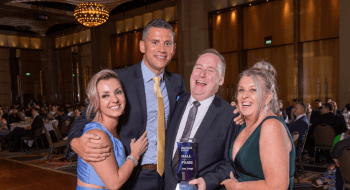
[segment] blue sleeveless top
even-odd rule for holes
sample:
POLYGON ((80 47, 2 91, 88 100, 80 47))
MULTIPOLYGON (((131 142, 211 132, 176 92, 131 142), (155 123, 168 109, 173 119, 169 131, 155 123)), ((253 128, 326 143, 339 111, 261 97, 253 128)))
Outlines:
MULTIPOLYGON (((232 163, 236 171, 236 177, 239 182, 261 180, 265 179, 260 158, 259 143, 261 127, 264 121, 268 119, 273 118, 279 120, 284 126, 289 136, 292 145, 292 149, 289 155, 290 156, 289 161, 289 190, 293 189, 294 180, 295 164, 295 160, 296 154, 294 145, 293 140, 285 123, 283 119, 279 117, 275 116, 267 116, 259 125, 248 138, 237 153, 234 161, 232 158, 232 150, 235 139, 232 143, 231 148, 229 154, 232 163)), ((247 126, 244 123, 239 133, 247 126)))
MULTIPOLYGON (((124 148, 121 141, 113 136, 109 131, 100 124, 97 122, 92 122, 84 126, 85 127, 83 133, 84 134, 88 131, 94 129, 98 129, 107 133, 111 140, 113 144, 113 149, 116 161, 119 168, 124 164, 125 160, 125 153, 124 148)), ((92 184, 101 186, 106 187, 92 166, 84 161, 81 157, 78 156, 77 164, 78 163, 77 169, 77 173, 78 179, 79 179, 83 182, 88 184, 92 184)), ((79 186, 77 186, 77 189, 82 190, 94 189, 95 188, 90 188, 79 186)))

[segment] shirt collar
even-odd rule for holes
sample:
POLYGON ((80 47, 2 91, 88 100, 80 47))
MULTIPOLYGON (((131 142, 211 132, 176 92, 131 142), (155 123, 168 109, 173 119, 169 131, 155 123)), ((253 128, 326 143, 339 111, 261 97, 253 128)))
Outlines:
MULTIPOLYGON (((142 60, 141 64, 141 68, 144 82, 148 82, 154 79, 152 78, 156 76, 158 76, 152 72, 145 64, 143 60, 142 60)), ((164 71, 159 75, 161 78, 160 82, 161 81, 163 81, 163 79, 164 71)))
POLYGON ((306 116, 306 114, 301 115, 297 116, 295 120, 297 120, 304 116, 306 116))
MULTIPOLYGON (((215 96, 215 94, 210 97, 204 100, 199 102, 200 104, 200 106, 198 107, 204 108, 209 107, 211 104, 215 96)), ((193 98, 192 94, 189 101, 190 106, 191 105, 192 105, 194 101, 197 101, 193 98)))

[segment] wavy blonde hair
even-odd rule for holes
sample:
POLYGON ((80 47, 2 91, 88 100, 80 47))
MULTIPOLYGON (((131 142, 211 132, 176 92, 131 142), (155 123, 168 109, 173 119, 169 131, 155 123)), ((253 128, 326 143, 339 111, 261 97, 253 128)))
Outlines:
POLYGON ((99 96, 97 88, 98 82, 102 80, 107 80, 113 78, 115 79, 121 84, 120 80, 115 72, 109 69, 104 69, 94 75, 89 82, 87 88, 87 94, 89 101, 89 103, 86 114, 86 118, 90 121, 91 120, 91 116, 93 116, 98 119, 101 115, 99 108, 99 96))

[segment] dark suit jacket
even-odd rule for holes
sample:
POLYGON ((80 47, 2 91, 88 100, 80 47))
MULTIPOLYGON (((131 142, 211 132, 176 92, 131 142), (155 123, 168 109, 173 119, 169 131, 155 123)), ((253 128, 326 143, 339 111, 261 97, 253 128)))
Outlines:
POLYGON ((319 116, 320 114, 321 116, 321 112, 318 108, 317 110, 312 110, 310 118, 310 124, 314 124, 316 121, 316 120, 319 116))
MULTIPOLYGON (((222 99, 217 94, 215 97, 197 131, 195 137, 197 144, 197 166, 198 172, 197 177, 203 177, 206 183, 207 190, 216 189, 221 189, 224 187, 219 187, 220 182, 229 177, 230 172, 234 170, 229 159, 229 152, 233 136, 238 135, 239 127, 234 124, 233 119, 239 114, 233 115, 233 111, 236 107, 233 107, 227 102, 222 99)), ((189 93, 180 97, 177 103, 176 109, 166 133, 165 174, 164 172, 165 190, 174 190, 177 184, 177 182, 173 172, 172 164, 174 144, 178 129, 190 96, 189 93)))
POLYGON ((18 114, 12 115, 14 114, 10 115, 8 121, 9 121, 8 124, 9 125, 13 123, 20 122, 20 116, 19 118, 18 114))
POLYGON ((313 132, 314 127, 315 127, 319 124, 326 124, 332 127, 337 135, 347 131, 347 128, 345 120, 343 116, 344 115, 334 115, 334 113, 330 112, 329 113, 323 114, 319 116, 315 122, 315 123, 312 124, 312 128, 310 128, 310 133, 313 132))
POLYGON ((58 116, 54 119, 58 120, 58 128, 61 130, 63 122, 68 121, 66 120, 70 120, 70 117, 65 113, 64 113, 60 116, 58 116))
POLYGON ((36 129, 40 128, 40 126, 41 128, 43 124, 43 120, 41 116, 39 115, 37 115, 33 121, 31 126, 30 133, 30 137, 33 138, 35 137, 36 129))
POLYGON ((303 144, 303 140, 306 138, 306 134, 309 129, 309 123, 306 116, 302 116, 302 117, 288 126, 289 128, 290 133, 292 133, 296 131, 299 133, 299 137, 298 144, 296 148, 296 155, 299 156, 301 152, 300 153, 303 144))
MULTIPOLYGON (((146 129, 147 118, 146 99, 145 94, 144 83, 141 68, 141 63, 137 64, 127 68, 114 71, 117 73, 120 80, 123 86, 126 98, 126 102, 125 113, 119 118, 119 122, 118 126, 119 136, 125 148, 127 156, 130 152, 130 142, 133 137, 137 139, 143 134, 146 129)), ((183 78, 180 75, 169 72, 165 70, 163 74, 168 94, 169 102, 169 121, 174 112, 176 103, 177 97, 187 92, 186 91, 183 78)), ((68 139, 67 143, 68 149, 73 138, 77 138, 81 136, 83 132, 84 127, 88 122, 86 118, 86 108, 81 115, 74 121, 68 134, 68 139)), ((141 160, 138 162, 141 163, 141 160)))

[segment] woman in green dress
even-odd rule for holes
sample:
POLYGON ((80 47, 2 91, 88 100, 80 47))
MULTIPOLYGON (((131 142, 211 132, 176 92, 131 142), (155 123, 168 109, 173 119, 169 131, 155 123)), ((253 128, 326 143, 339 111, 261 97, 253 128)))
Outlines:
POLYGON ((238 135, 234 140, 229 154, 233 165, 235 169, 235 174, 231 173, 231 178, 224 180, 221 184, 230 190, 251 189, 293 189, 295 164, 295 148, 289 131, 283 119, 275 115, 279 110, 277 94, 276 72, 274 67, 268 63, 263 61, 257 63, 251 68, 245 71, 241 74, 236 95, 240 111, 245 119, 245 123, 242 127, 238 135))

